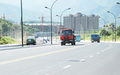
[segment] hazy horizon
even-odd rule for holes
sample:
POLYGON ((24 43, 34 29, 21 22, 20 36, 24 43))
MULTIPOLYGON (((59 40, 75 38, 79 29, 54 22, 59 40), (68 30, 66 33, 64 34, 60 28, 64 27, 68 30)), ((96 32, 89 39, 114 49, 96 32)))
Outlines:
MULTIPOLYGON (((106 10, 111 10, 112 7, 115 6, 117 1, 120 1, 120 0, 90 0, 92 1, 88 0, 76 0, 72 1, 68 0, 58 0, 55 4, 53 8, 53 17, 54 15, 53 21, 59 21, 59 18, 55 16, 57 15, 60 15, 62 11, 68 8, 71 8, 71 10, 65 12, 63 15, 64 16, 71 14, 75 14, 79 12, 81 12, 81 13, 89 15, 94 14, 102 16, 104 19, 108 20, 110 19, 105 19, 107 18, 114 17, 112 16, 107 13, 106 14, 106 10)), ((33 1, 29 0, 23 0, 23 8, 24 10, 28 10, 28 12, 24 12, 24 17, 25 19, 23 20, 32 20, 30 19, 34 20, 32 19, 38 20, 39 15, 40 16, 44 16, 46 21, 50 20, 50 11, 47 9, 45 9, 45 6, 50 7, 51 5, 55 0, 37 0, 33 1)), ((0 2, 1 6, 2 4, 9 5, 14 7, 18 7, 15 9, 13 9, 5 7, 6 8, 5 10, 3 6, 3 10, 5 11, 2 11, 2 6, 0 9, 1 9, 0 13, 2 16, 2 13, 6 13, 6 15, 11 15, 15 14, 17 17, 17 20, 19 15, 20 17, 20 0, 1 0, 0 2), (19 10, 16 10, 17 9, 19 10), (7 11, 8 10, 10 11, 7 11), (10 14, 7 14, 8 13, 10 14), (16 14, 17 12, 17 15, 16 14)), ((116 8, 115 11, 115 12, 119 13, 116 8)), ((109 21, 113 21, 113 19, 112 19, 109 21)), ((113 10, 112 12, 114 13, 113 10)), ((119 15, 118 13, 117 15, 119 15)))
MULTIPOLYGON (((103 1, 99 0, 76 0, 72 1, 68 0, 59 0, 55 3, 54 8, 54 12, 58 14, 62 13, 60 12, 67 8, 73 8, 68 12, 73 13, 75 13, 80 11, 84 13, 89 13, 89 11, 94 9, 98 7, 102 7, 109 8, 113 6, 114 6, 116 1, 120 1, 119 0, 113 1, 115 0, 101 0, 103 1)), ((54 0, 35 0, 34 2, 30 0, 23 0, 23 8, 31 11, 39 12, 43 14, 45 14, 45 13, 49 11, 43 7, 47 6, 50 7, 54 0)), ((20 0, 1 0, 0 3, 2 3, 17 6, 15 7, 20 7, 20 0)))

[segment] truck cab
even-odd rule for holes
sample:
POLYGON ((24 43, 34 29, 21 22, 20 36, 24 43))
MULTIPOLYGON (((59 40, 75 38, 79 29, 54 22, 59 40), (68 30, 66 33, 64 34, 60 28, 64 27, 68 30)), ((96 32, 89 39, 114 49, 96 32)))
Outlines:
POLYGON ((61 45, 65 45, 67 43, 71 43, 71 45, 75 45, 75 38, 74 31, 71 29, 61 29, 60 31, 60 35, 61 45))
POLYGON ((96 42, 100 43, 100 36, 96 34, 92 34, 91 37, 91 41, 92 43, 96 42))

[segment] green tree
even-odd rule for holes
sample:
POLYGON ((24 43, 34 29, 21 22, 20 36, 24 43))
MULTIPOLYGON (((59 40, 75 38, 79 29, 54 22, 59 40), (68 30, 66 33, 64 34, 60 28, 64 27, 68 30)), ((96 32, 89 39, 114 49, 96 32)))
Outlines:
POLYGON ((100 33, 101 36, 110 36, 112 34, 110 32, 104 29, 102 29, 100 33))
POLYGON ((109 30, 112 30, 112 32, 115 32, 115 25, 116 24, 112 23, 108 26, 109 30))
MULTIPOLYGON (((12 24, 11 22, 1 19, 0 20, 0 36, 10 36, 14 38, 15 37, 17 32, 19 32, 20 34, 21 26, 17 24, 12 24)), ((39 31, 39 29, 38 28, 34 28, 28 25, 24 25, 24 32, 25 32, 29 35, 33 35, 34 33, 39 31)))
POLYGON ((34 33, 40 31, 36 28, 32 28, 32 27, 28 25, 24 25, 24 31, 27 32, 27 35, 31 35, 30 36, 34 34, 34 33))
POLYGON ((117 29, 117 36, 120 36, 120 26, 118 26, 117 29))

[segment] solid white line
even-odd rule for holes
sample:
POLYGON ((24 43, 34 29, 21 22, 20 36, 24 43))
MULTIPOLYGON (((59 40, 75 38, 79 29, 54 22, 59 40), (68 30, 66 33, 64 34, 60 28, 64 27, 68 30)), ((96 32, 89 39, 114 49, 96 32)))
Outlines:
POLYGON ((66 65, 68 66, 63 67, 63 69, 67 69, 71 67, 71 65, 66 65))

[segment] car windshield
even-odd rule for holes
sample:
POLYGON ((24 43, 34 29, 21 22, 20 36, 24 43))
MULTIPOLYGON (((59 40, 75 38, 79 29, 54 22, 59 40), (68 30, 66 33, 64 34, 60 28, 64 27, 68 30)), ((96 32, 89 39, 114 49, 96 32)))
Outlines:
POLYGON ((61 34, 62 35, 72 35, 72 30, 63 30, 61 34))

